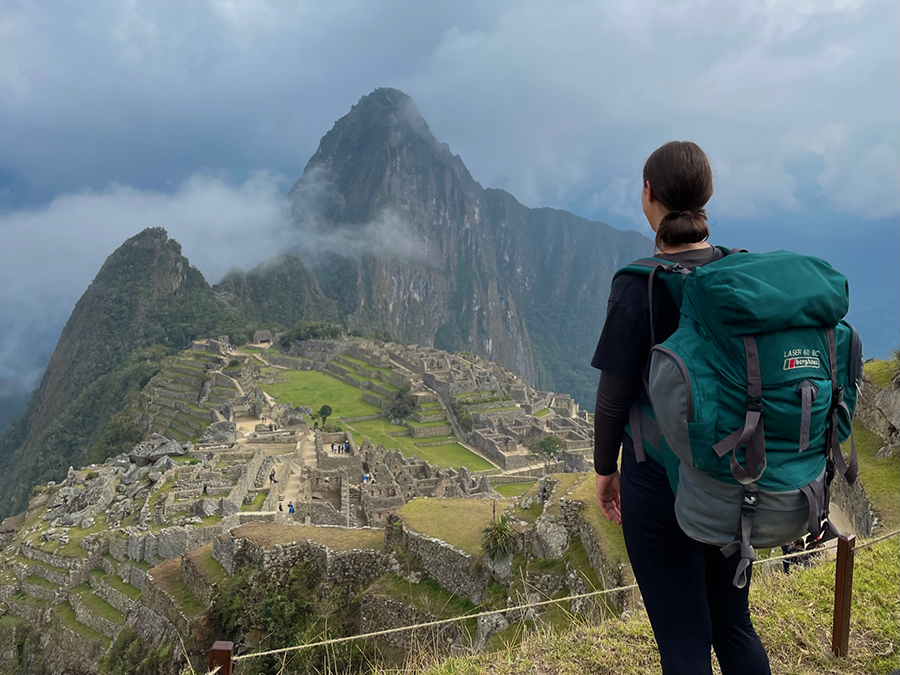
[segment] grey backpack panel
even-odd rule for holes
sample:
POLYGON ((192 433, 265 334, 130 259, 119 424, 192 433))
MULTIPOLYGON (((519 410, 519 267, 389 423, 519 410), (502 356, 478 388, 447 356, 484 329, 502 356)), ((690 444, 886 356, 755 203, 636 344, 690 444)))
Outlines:
MULTIPOLYGON (((679 469, 679 485, 675 503, 676 516, 683 531, 690 537, 709 544, 724 546, 733 541, 740 526, 744 486, 722 482, 682 463, 679 469)), ((825 471, 805 489, 774 492, 759 490, 749 543, 756 548, 770 548, 804 536, 810 529, 811 512, 817 516, 825 508, 825 471)))

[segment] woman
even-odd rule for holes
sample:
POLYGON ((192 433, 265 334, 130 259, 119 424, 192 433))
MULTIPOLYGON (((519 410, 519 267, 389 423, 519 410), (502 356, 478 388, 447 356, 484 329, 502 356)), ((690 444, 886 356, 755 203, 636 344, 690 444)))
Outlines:
MULTIPOLYGON (((600 509, 609 520, 622 524, 627 550, 659 647, 664 675, 712 675, 710 647, 715 650, 723 675, 769 675, 768 657, 752 625, 748 605, 748 584, 741 590, 732 584, 739 556, 724 557, 718 547, 703 544, 684 535, 676 520, 673 494, 664 467, 649 457, 640 464, 635 457, 633 443, 624 430, 633 401, 650 402, 642 381, 648 376, 651 341, 650 311, 647 278, 623 273, 612 284, 604 327, 591 365, 601 370, 595 409, 595 449, 596 495, 600 509), (622 448, 621 475, 618 466, 620 443, 622 448)), ((690 269, 722 258, 723 252, 709 245, 705 206, 713 193, 712 171, 706 155, 695 143, 675 141, 663 145, 651 154, 643 169, 642 209, 656 236, 656 256, 690 269)), ((655 284, 653 298, 654 336, 657 343, 666 340, 678 327, 679 309, 662 284, 655 284)))

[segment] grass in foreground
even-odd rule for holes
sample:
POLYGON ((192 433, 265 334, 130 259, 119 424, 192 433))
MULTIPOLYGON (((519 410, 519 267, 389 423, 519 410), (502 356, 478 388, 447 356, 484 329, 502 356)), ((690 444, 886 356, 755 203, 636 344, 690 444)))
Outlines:
MULTIPOLYGON (((425 535, 441 539, 475 556, 481 556, 481 540, 484 528, 490 524, 494 508, 493 500, 477 499, 450 499, 416 498, 400 508, 397 512, 410 529, 425 535)), ((498 518, 506 504, 498 499, 497 508, 498 518)))
MULTIPOLYGON (((824 561, 812 568, 786 576, 775 573, 752 584, 750 598, 755 625, 769 654, 772 672, 781 675, 886 675, 897 667, 900 654, 897 638, 897 626, 900 621, 900 603, 896 590, 896 580, 899 572, 896 538, 857 553, 849 655, 841 660, 832 656, 830 649, 834 569, 834 561, 824 561)), ((420 666, 404 671, 432 675, 474 675, 487 672, 496 675, 556 674, 561 675, 651 675, 659 672, 658 654, 650 625, 645 613, 640 611, 626 621, 606 621, 598 625, 580 621, 568 630, 532 629, 514 648, 483 654, 438 660, 425 665, 423 655, 410 655, 420 666)), ((388 670, 376 670, 377 675, 386 675, 388 670)))

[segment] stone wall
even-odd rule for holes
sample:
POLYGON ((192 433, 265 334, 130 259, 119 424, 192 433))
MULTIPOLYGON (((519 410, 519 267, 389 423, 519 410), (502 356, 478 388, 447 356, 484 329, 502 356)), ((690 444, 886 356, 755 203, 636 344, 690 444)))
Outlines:
POLYGON ((475 604, 480 604, 487 582, 487 577, 479 567, 475 557, 458 548, 438 539, 426 536, 406 528, 403 539, 404 547, 419 558, 426 573, 445 589, 457 595, 469 598, 475 604))
POLYGON ((414 438, 426 438, 438 436, 443 436, 451 434, 452 430, 449 424, 432 427, 416 427, 410 424, 406 426, 410 431, 410 435, 414 438))
MULTIPOLYGON (((368 594, 363 594, 360 610, 360 632, 364 633, 395 628, 438 620, 439 617, 408 604, 387 598, 368 594)), ((394 647, 418 652, 422 650, 443 652, 448 651, 452 645, 462 643, 464 636, 459 624, 452 623, 436 627, 391 633, 377 638, 385 643, 394 647)))
POLYGON ((197 599, 207 607, 211 606, 214 599, 218 591, 218 586, 215 584, 211 584, 197 567, 189 555, 182 555, 181 560, 181 577, 185 584, 197 599))
MULTIPOLYGON (((591 566, 604 588, 613 588, 634 583, 633 574, 629 566, 620 568, 610 562, 604 553, 591 527, 581 515, 585 507, 584 502, 562 498, 559 502, 560 520, 569 533, 570 537, 576 536, 580 539, 589 559, 591 566)), ((635 595, 625 591, 606 596, 620 609, 628 608, 635 599, 635 595)))
POLYGON ((183 639, 192 635, 195 629, 199 624, 199 619, 186 616, 180 609, 174 599, 166 593, 154 582, 150 573, 148 573, 142 596, 139 604, 145 606, 168 621, 183 639))
POLYGON ((117 590, 108 584, 104 579, 92 575, 90 582, 91 587, 95 594, 104 600, 124 615, 127 615, 135 605, 135 600, 117 590))
POLYGON ((88 639, 67 628, 60 621, 53 621, 46 629, 41 643, 47 645, 30 672, 51 673, 77 673, 81 675, 92 675, 99 672, 99 663, 104 654, 104 646, 99 639, 88 639))
POLYGON ((106 636, 111 638, 115 637, 118 633, 120 626, 109 620, 94 613, 83 604, 79 594, 71 594, 69 597, 69 602, 73 609, 77 620, 81 623, 106 636))
POLYGON ((155 565, 158 560, 164 560, 176 557, 189 550, 211 543, 228 525, 223 521, 215 525, 208 527, 179 526, 167 528, 154 532, 141 531, 134 528, 126 528, 109 533, 109 552, 117 561, 142 560, 155 565))
POLYGON ((855 531, 859 536, 864 538, 872 536, 875 523, 875 517, 871 510, 870 503, 860 482, 864 477, 851 485, 838 475, 836 475, 831 485, 831 497, 833 501, 848 517, 855 531))

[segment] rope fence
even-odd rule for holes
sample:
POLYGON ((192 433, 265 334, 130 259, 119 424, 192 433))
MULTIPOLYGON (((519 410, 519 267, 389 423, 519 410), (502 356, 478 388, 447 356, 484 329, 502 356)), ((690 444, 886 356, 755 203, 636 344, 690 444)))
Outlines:
MULTIPOLYGON (((233 664, 248 659, 274 655, 283 655, 309 649, 334 645, 420 629, 432 628, 491 615, 502 614, 571 601, 629 591, 638 588, 637 583, 609 589, 605 589, 553 599, 544 600, 498 609, 366 633, 234 656, 232 642, 216 642, 210 651, 207 675, 232 675, 233 664)), ((854 553, 872 546, 882 541, 898 536, 900 529, 869 540, 856 547, 856 535, 842 535, 837 539, 817 548, 759 560, 756 564, 765 564, 818 554, 837 549, 837 560, 832 648, 836 656, 844 656, 848 651, 850 607, 854 553)))

